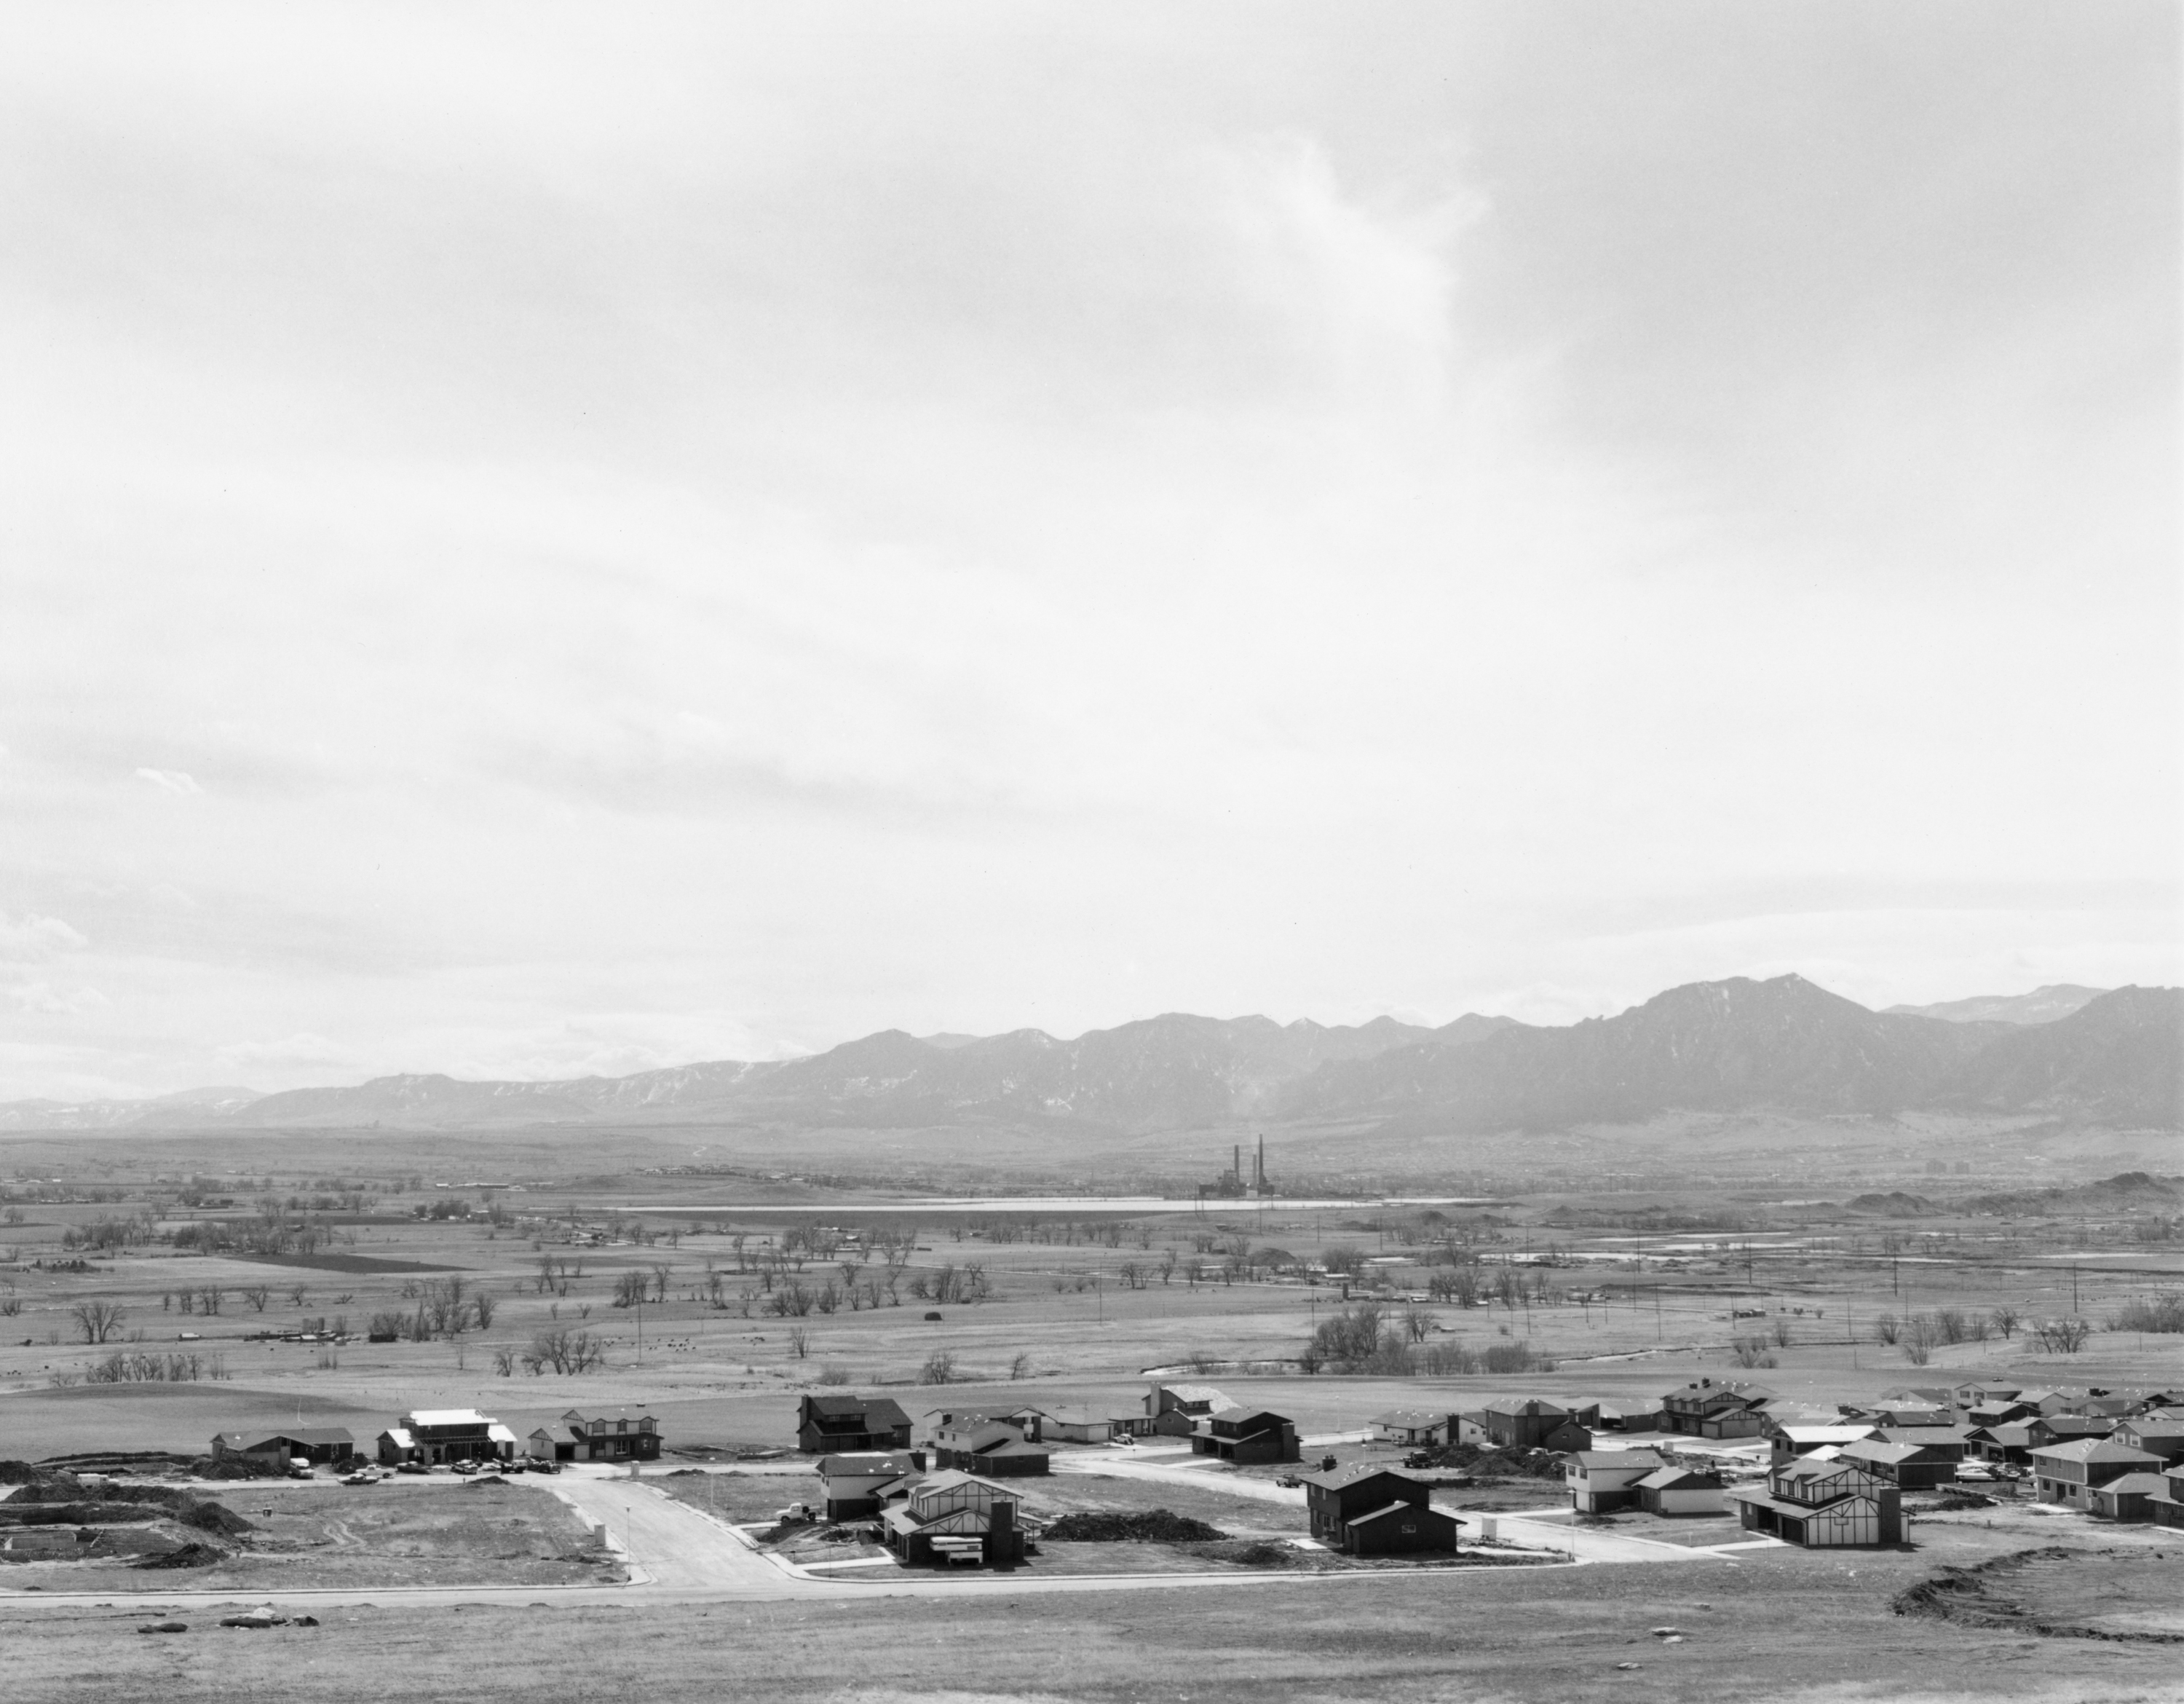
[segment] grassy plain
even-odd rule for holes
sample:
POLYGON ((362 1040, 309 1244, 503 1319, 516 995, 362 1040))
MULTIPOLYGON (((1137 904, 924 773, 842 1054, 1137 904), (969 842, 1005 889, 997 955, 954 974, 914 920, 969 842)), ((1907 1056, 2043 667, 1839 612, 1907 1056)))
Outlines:
MULTIPOLYGON (((479 1405, 523 1433, 571 1408, 647 1407, 674 1450, 704 1455, 785 1446, 800 1394, 883 1388, 909 1409, 1134 1401, 1158 1368, 1291 1415, 1307 1438, 1353 1432, 1382 1408, 1470 1408, 1499 1394, 1648 1398, 1698 1375, 1755 1377, 1786 1396, 1824 1404, 1977 1376, 2073 1385, 2171 1385, 2184 1378, 2184 1338, 2102 1328, 2126 1303, 2184 1285, 2176 1207, 2038 1195, 2054 1132, 2003 1131, 1983 1176, 1931 1177, 1911 1161, 1921 1132, 1864 1128, 1835 1170, 1773 1182, 1741 1169, 1768 1131, 1716 1131, 1721 1174, 1652 1170, 1425 1208, 1212 1203, 1164 1212, 943 1208, 873 1187, 733 1172, 567 1171, 568 1137, 418 1139, 342 1133, 1 1145, 0 1459, 110 1450, 200 1450, 215 1430, 340 1424, 368 1440, 405 1409, 479 1405), (1475 1306, 1429 1301, 1418 1352, 1527 1349, 1553 1370, 1408 1377, 1304 1376, 1293 1357, 1344 1294, 1340 1282, 1298 1270, 1351 1250, 1365 1263, 1351 1294, 1421 1295, 1451 1250, 1490 1288, 1507 1272, 1524 1293, 1475 1306), (1997 1308, 2093 1322, 2075 1355, 1991 1330, 1913 1354, 1879 1340, 1876 1318, 1952 1311, 1983 1321, 1997 1308), (493 1314, 455 1333, 370 1344, 359 1335, 374 1314, 413 1316, 428 1287, 457 1277, 493 1314), (198 1252, 176 1234, 205 1224, 314 1226, 312 1253, 272 1260, 198 1252), (784 1284, 872 1283, 894 1235, 909 1238, 892 1304, 772 1313, 784 1284), (196 1380, 83 1383, 115 1352, 197 1356, 196 1380), (525 1370, 541 1333, 595 1333, 604 1364, 579 1375, 525 1370), (125 1310, 111 1343, 81 1343, 75 1310, 98 1301, 125 1310), (987 1293, 975 1302, 916 1293, 976 1265, 987 1293), (259 1339, 323 1320, 351 1333, 337 1343, 259 1339), (2020 1197, 2010 1211, 1963 1204, 2007 1184, 2020 1197), (641 1310, 614 1300, 638 1276, 649 1285, 641 1310)), ((639 1686, 651 1697, 1658 1699, 1732 1688, 1741 1698, 2180 1697, 2173 1649, 1965 1628, 1893 1614, 1892 1598, 1934 1570, 2043 1545, 2116 1549, 2157 1594, 2174 1584, 2152 1534, 2007 1509, 1919 1520, 1911 1550, 1851 1556, 1760 1551, 1719 1561, 1077 1596, 905 1602, 846 1584, 838 1602, 725 1607, 335 1610, 315 1629, 137 1637, 130 1612, 5 1608, 0 1696, 590 1699, 639 1686), (1664 1646, 1646 1629, 1673 1623, 1690 1637, 1664 1646)), ((427 1540, 348 1511, 427 1510, 404 1489, 273 1491, 287 1568, 384 1568, 370 1578, 533 1582, 598 1573, 556 1550, 559 1517, 427 1540)), ((1060 1475, 1030 1487, 1034 1509, 1170 1507, 1243 1536, 1297 1530, 1297 1511, 1195 1487, 1060 1475)), ((749 1520, 811 1494, 808 1478, 755 1473, 670 1486, 749 1520)), ((1518 1508, 1555 1500, 1551 1483, 1445 1493, 1443 1501, 1518 1508)), ((1486 1194, 1485 1173, 1411 1180, 1413 1194, 1486 1194)), ((620 1157, 660 1166, 691 1148, 647 1136, 620 1157)), ((499 1505, 498 1494, 434 1485, 428 1495, 499 1505)))

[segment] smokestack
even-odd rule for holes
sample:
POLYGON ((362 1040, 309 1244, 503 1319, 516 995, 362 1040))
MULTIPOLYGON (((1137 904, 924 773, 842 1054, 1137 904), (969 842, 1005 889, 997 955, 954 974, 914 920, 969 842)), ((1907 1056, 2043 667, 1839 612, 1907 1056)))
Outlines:
POLYGON ((1240 1143, 1232 1144, 1232 1164, 1231 1175, 1240 1185, 1242 1181, 1240 1158, 1240 1143))
POLYGON ((1262 1133, 1258 1137, 1255 1165, 1256 1186, 1262 1189, 1265 1187, 1266 1177, 1264 1165, 1264 1138, 1262 1133))

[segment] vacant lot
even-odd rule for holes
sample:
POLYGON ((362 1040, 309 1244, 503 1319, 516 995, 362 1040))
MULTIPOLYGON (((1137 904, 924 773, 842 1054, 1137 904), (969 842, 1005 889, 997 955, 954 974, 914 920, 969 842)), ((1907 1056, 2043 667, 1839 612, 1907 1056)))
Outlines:
POLYGON ((490 1480, 457 1484, 386 1485, 357 1488, 255 1484, 222 1492, 218 1498, 251 1523, 251 1530, 227 1542, 231 1553, 209 1567, 143 1569, 98 1562, 25 1562, 8 1569, 0 1586, 62 1591, 237 1591, 406 1585, 527 1585, 602 1582, 622 1578, 618 1565, 607 1562, 572 1511, 543 1490, 490 1480))
POLYGON ((1892 1598, 1934 1569, 1919 1555, 1762 1553, 1740 1567, 1476 1569, 1098 1595, 892 1599, 848 1585, 818 1603, 661 1606, 333 1610, 321 1628, 251 1634, 217 1630, 210 1616, 185 1615, 192 1630, 171 1639, 139 1638, 131 1611, 8 1611, 0 1640, 0 1696, 59 1704, 142 1698, 362 1704, 520 1700, 525 1704, 571 1704, 628 1693, 640 1671, 647 1704, 707 1704, 724 1696, 831 1704, 1022 1699, 1103 1704, 1155 1698, 1209 1704, 1306 1704, 1365 1699, 1409 1704, 1494 1700, 1535 1704, 1673 1704, 1716 1696, 1758 1704, 2005 1699, 2112 1704, 2184 1698, 2174 1649, 1975 1630, 1892 1612, 1892 1598), (1650 1629, 1681 1628, 1683 1643, 1664 1645, 1650 1629))

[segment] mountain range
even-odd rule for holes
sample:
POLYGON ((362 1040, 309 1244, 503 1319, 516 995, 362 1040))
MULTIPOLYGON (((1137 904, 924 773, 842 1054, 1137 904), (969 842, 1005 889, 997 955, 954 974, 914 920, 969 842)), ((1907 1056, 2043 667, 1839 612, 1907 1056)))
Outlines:
POLYGON ((1357 1027, 1166 1014, 1063 1041, 1032 1029, 982 1037, 883 1031, 810 1057, 776 1062, 712 1062, 636 1074, 553 1081, 473 1081, 426 1074, 256 1096, 246 1089, 194 1090, 152 1101, 0 1104, 0 1130, 222 1129, 386 1126, 422 1128, 698 1122, 878 1128, 990 1124, 1123 1132, 1296 1122, 1456 1133, 1630 1123, 1669 1111, 1890 1114, 1915 1109, 2048 1115, 2125 1128, 2176 1127, 2184 1075, 2184 989, 2062 989, 1917 1011, 1874 1011, 1793 975, 1685 985, 1613 1016, 1553 1027, 1470 1014, 1435 1029, 1379 1018, 1357 1027), (2022 1015, 2044 1000, 2069 1008, 2046 1020, 2022 1015), (1980 1006, 2018 1015, 1975 1015, 1980 1006))

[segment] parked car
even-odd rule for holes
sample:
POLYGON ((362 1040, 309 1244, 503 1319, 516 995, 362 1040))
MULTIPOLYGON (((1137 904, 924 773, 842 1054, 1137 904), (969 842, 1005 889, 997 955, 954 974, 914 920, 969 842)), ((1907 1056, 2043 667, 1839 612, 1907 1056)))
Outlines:
POLYGON ((425 1464, 413 1461, 405 1461, 397 1465, 395 1471, 400 1474, 423 1475, 427 1474, 430 1471, 425 1464))
POLYGON ((359 1469, 342 1477, 340 1483, 345 1485, 354 1486, 371 1485, 378 1483, 380 1476, 368 1467, 359 1469))
POLYGON ((1277 1477, 1274 1482, 1278 1487, 1286 1489, 1296 1489, 1301 1487, 1301 1482, 1298 1476, 1292 1474, 1284 1474, 1277 1477))
POLYGON ((475 1461, 468 1460, 460 1460, 449 1465, 452 1472, 455 1474, 466 1477, 474 1475, 479 1471, 478 1466, 475 1461))
POLYGON ((309 1479, 313 1477, 312 1463, 305 1457, 291 1457, 287 1465, 287 1476, 292 1478, 309 1479))

